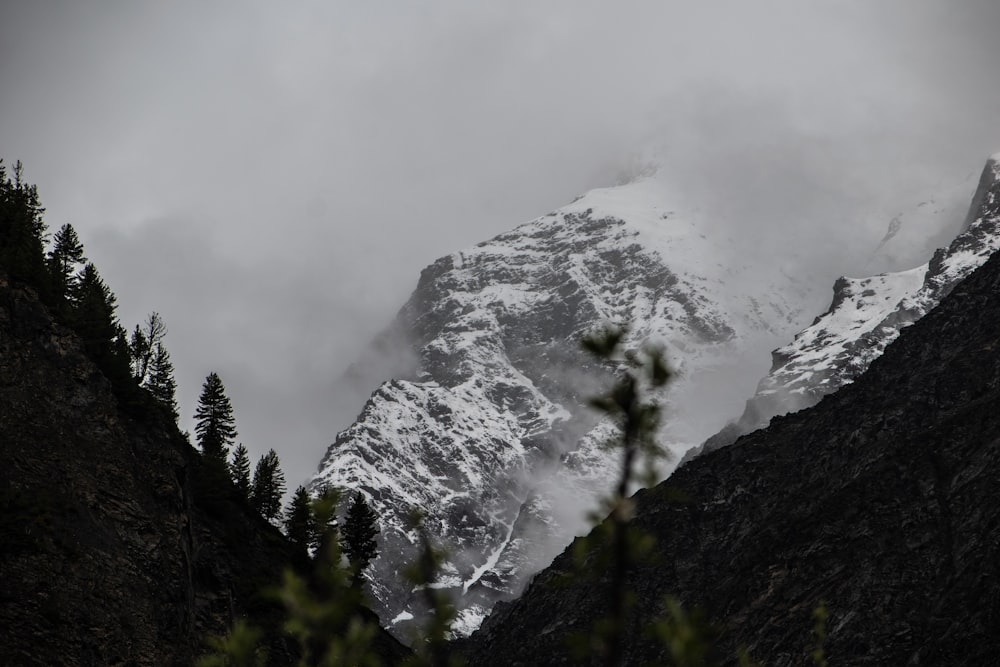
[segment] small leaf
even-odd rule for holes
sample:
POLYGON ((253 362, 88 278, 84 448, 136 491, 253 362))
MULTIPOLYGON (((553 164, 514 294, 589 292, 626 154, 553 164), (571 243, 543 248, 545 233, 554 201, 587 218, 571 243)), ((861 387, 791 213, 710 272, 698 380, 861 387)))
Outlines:
POLYGON ((666 363, 661 353, 657 352, 651 356, 650 373, 650 379, 653 386, 660 387, 666 384, 671 378, 672 372, 666 363))
POLYGON ((609 414, 614 414, 617 410, 617 405, 613 399, 607 396, 598 396, 600 397, 595 397, 588 400, 588 404, 593 408, 599 411, 609 414))
POLYGON ((625 334, 625 328, 610 324, 605 324, 604 326, 587 335, 582 339, 581 344, 585 349, 600 359, 610 359, 619 345, 625 334))

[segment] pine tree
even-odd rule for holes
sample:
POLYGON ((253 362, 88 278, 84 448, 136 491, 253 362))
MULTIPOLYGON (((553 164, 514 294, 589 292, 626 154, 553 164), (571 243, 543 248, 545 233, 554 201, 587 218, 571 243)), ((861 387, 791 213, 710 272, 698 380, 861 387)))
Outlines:
POLYGON ((312 533, 314 537, 310 547, 314 549, 318 558, 325 545, 331 542, 336 542, 338 553, 340 549, 340 535, 336 509, 339 505, 342 493, 335 487, 324 485, 315 491, 315 498, 312 503, 312 509, 314 520, 312 533))
POLYGON ((156 312, 152 312, 142 326, 137 325, 133 331, 129 345, 130 360, 134 378, 138 384, 142 385, 147 379, 155 351, 167 332, 165 324, 161 316, 156 312))
POLYGON ((74 228, 68 223, 62 226, 53 237, 53 243, 48 255, 48 265, 50 278, 54 295, 58 302, 68 298, 75 286, 77 265, 85 264, 87 259, 84 255, 84 248, 74 228))
POLYGON ((249 502, 251 495, 250 461, 247 448, 241 443, 233 450, 232 458, 229 468, 230 476, 234 484, 239 491, 242 499, 249 502))
POLYGON ((104 282, 93 263, 87 263, 84 268, 71 294, 73 304, 72 319, 74 327, 83 339, 85 346, 91 351, 110 348, 112 342, 119 333, 119 326, 115 313, 117 305, 115 296, 104 282))
POLYGON ((379 532, 375 513, 367 503, 363 494, 359 490, 355 495, 351 505, 348 510, 343 529, 343 549, 352 567, 355 585, 359 585, 364 571, 377 555, 378 547, 375 537, 379 532))
POLYGON ((266 520, 275 521, 281 515, 281 501, 285 491, 285 479, 276 452, 271 448, 267 453, 259 459, 255 468, 251 494, 251 504, 266 520))
POLYGON ((195 432, 204 455, 225 465, 229 448, 237 434, 232 407, 221 380, 216 373, 212 372, 206 378, 195 415, 196 421, 195 432))
POLYGON ((130 374, 127 335, 119 323, 115 312, 117 305, 115 296, 101 278, 93 263, 87 263, 75 284, 71 296, 70 322, 81 338, 88 354, 98 365, 112 383, 120 386, 128 381, 130 374))
POLYGON ((289 540, 294 546, 299 560, 304 561, 308 559, 308 552, 310 547, 315 541, 316 528, 311 497, 304 487, 300 486, 295 490, 285 513, 285 533, 289 540))
POLYGON ((161 343, 157 343, 156 348, 149 366, 149 372, 144 386, 158 402, 170 410, 174 420, 178 420, 179 414, 176 398, 176 383, 173 376, 174 369, 169 354, 161 343))
POLYGON ((139 373, 140 360, 148 357, 152 348, 141 327, 137 324, 131 334, 129 341, 129 349, 130 363, 135 381, 141 385, 145 377, 139 373))
POLYGON ((47 285, 47 271, 44 252, 45 231, 46 227, 42 219, 43 209, 40 204, 36 186, 23 182, 23 167, 19 160, 14 166, 14 180, 10 179, 1 160, 0 162, 0 264, 12 277, 28 281, 40 289, 44 299, 47 285))

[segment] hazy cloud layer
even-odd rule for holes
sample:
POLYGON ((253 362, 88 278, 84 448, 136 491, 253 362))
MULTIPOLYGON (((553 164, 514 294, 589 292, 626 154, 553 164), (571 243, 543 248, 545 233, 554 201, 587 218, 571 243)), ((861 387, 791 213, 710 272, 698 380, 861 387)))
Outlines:
POLYGON ((118 296, 126 325, 157 309, 167 320, 185 416, 191 414, 204 375, 216 369, 232 394, 242 440, 256 453, 278 448, 293 486, 311 472, 336 429, 362 408, 359 396, 337 384, 340 374, 404 301, 424 264, 553 209, 588 188, 609 184, 653 158, 671 187, 712 214, 718 233, 738 234, 745 242, 793 244, 800 254, 788 267, 819 283, 862 270, 891 216, 978 170, 984 157, 1000 148, 1000 87, 995 84, 1000 52, 1000 4, 992 0, 708 2, 207 3, 35 2, 0 9, 0 156, 24 161, 47 206, 50 227, 72 222, 118 296))

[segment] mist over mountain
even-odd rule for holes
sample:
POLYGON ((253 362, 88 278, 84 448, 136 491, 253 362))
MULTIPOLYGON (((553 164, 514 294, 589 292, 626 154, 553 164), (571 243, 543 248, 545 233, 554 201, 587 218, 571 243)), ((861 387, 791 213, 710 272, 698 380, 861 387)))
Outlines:
MULTIPOLYGON (((822 605, 827 613, 822 650, 826 660, 847 664, 990 664, 1000 647, 993 629, 999 614, 997 484, 1000 427, 995 408, 1000 386, 996 323, 1000 313, 1000 257, 993 254, 920 319, 900 331, 864 373, 811 408, 772 420, 770 426, 682 465, 666 482, 636 494, 635 528, 656 539, 655 557, 629 570, 626 586, 636 597, 627 621, 624 665, 668 660, 670 647, 657 641, 648 624, 667 617, 667 595, 678 601, 688 615, 698 608, 714 629, 706 658, 720 664, 738 664, 739 651, 768 665, 808 665, 818 640, 811 611, 822 605)), ((578 632, 587 637, 608 613, 610 572, 601 566, 594 549, 583 558, 583 574, 570 549, 534 579, 516 603, 499 605, 466 646, 471 663, 479 665, 571 664, 566 645, 578 632)), ((992 162, 975 203, 972 222, 988 229, 1000 222, 1000 186, 992 162)), ((968 259, 980 249, 974 241, 963 248, 968 259)), ((591 653, 582 662, 600 664, 591 653)))
MULTIPOLYGON (((674 456, 660 474, 666 477, 683 455, 724 426, 766 372, 767 353, 791 340, 810 340, 810 359, 823 355, 835 384, 813 368, 790 363, 782 369, 786 390, 768 403, 771 416, 802 407, 856 377, 906 325, 915 321, 992 252, 1000 241, 989 215, 964 213, 976 181, 965 182, 915 204, 912 211, 887 221, 886 235, 865 253, 864 266, 916 267, 859 281, 853 296, 842 279, 832 312, 851 303, 853 317, 879 333, 851 346, 839 341, 858 339, 854 319, 828 314, 812 325, 819 297, 796 244, 786 246, 766 236, 752 244, 712 222, 706 209, 674 193, 653 168, 628 183, 587 193, 571 204, 484 243, 438 260, 423 271, 417 288, 392 325, 354 369, 355 378, 392 372, 368 399, 355 424, 337 435, 311 484, 363 489, 380 514, 382 553, 369 580, 380 614, 403 637, 421 616, 419 596, 395 575, 415 555, 415 540, 406 519, 415 507, 427 513, 427 524, 450 552, 441 585, 455 596, 461 634, 474 630, 496 600, 515 596, 527 580, 587 527, 587 516, 611 487, 617 465, 601 445, 612 433, 585 405, 604 377, 579 350, 580 337, 604 322, 631 324, 629 345, 661 344, 679 375, 665 396, 666 423, 658 438, 674 456), (964 228, 963 232, 927 265, 926 245, 964 228), (810 333, 822 323, 827 333, 810 333)), ((973 211, 996 179, 992 160, 983 174, 973 211)), ((767 425, 761 408, 752 427, 767 425)))
MULTIPOLYGON (((751 356, 790 337, 750 405, 779 385, 821 404, 686 463, 662 485, 639 493, 636 525, 655 536, 674 568, 640 566, 627 584, 637 593, 636 628, 660 614, 665 591, 707 609, 711 622, 728 629, 714 649, 727 656, 741 644, 774 665, 797 663, 787 638, 802 625, 794 614, 820 599, 831 608, 828 648, 850 660, 942 659, 953 637, 968 637, 962 655, 987 656, 995 649, 983 636, 997 610, 975 596, 992 591, 992 515, 981 511, 992 469, 993 326, 1000 238, 1000 159, 987 161, 967 214, 956 219, 949 190, 891 221, 872 258, 923 251, 922 233, 961 229, 952 242, 912 269, 837 281, 832 307, 807 327, 812 292, 787 273, 780 257, 754 256, 733 238, 708 235, 698 207, 670 192, 650 172, 618 186, 591 191, 565 207, 429 266, 397 319, 353 370, 357 378, 398 371, 372 394, 358 419, 330 448, 313 483, 362 490, 380 515, 380 557, 367 579, 373 601, 392 632, 405 638, 428 614, 400 573, 415 558, 414 535, 402 518, 414 507, 427 511, 426 529, 451 550, 435 587, 450 593, 460 608, 455 633, 473 635, 452 647, 478 664, 562 664, 566 633, 597 622, 605 583, 564 580, 572 559, 563 548, 585 526, 581 515, 614 479, 615 455, 601 446, 615 431, 583 406, 610 376, 579 353, 578 338, 598 322, 632 321, 627 346, 657 341, 675 362, 673 391, 659 395, 669 419, 660 439, 676 456, 702 441, 752 388, 751 356), (941 601, 925 613, 919 600, 941 601)), ((223 632, 240 614, 264 622, 275 660, 295 659, 274 606, 257 597, 289 562, 289 542, 245 506, 190 446, 165 410, 116 367, 71 299, 69 312, 48 283, 24 284, 25 277, 55 270, 27 260, 7 238, 20 222, 7 215, 3 251, 14 277, 0 276, 0 389, 5 407, 0 422, 8 455, 0 568, 10 588, 0 601, 6 650, 30 664, 56 656, 101 661, 188 662, 201 652, 206 632, 223 632)), ((638 638, 625 648, 629 661, 662 658, 663 647, 638 638)), ((407 651, 388 635, 376 633, 374 647, 393 663, 407 651)))
MULTIPOLYGON (((1000 156, 994 155, 986 163, 958 235, 946 245, 935 250, 928 262, 909 269, 862 278, 841 277, 834 285, 834 296, 830 307, 807 328, 797 334, 792 342, 774 351, 772 369, 761 381, 741 416, 686 457, 732 443, 737 437, 767 425, 771 417, 813 405, 823 396, 854 380, 898 336, 900 331, 925 315, 962 280, 1000 247, 1000 236, 997 229, 997 189, 1000 182, 1000 156)), ((893 256, 896 248, 913 244, 916 239, 936 239, 926 234, 930 228, 951 228, 957 217, 947 199, 941 203, 929 198, 908 215, 894 217, 885 236, 873 256, 893 256)))
MULTIPOLYGON (((961 421, 987 404, 993 380, 939 365, 928 341, 913 367, 892 371, 901 388, 913 379, 959 398, 914 394, 936 422, 930 435, 907 431, 899 416, 926 417, 902 398, 839 414, 796 432, 808 442, 753 445, 745 457, 729 447, 787 412, 811 414, 863 379, 996 249, 996 155, 981 174, 983 151, 1000 145, 998 1, 891 0, 591 2, 276 3, 263 0, 115 4, 78 1, 7 3, 0 11, 0 158, 24 160, 46 210, 30 253, 0 232, 0 450, 12 463, 3 471, 0 611, 5 627, 0 653, 40 662, 187 664, 203 649, 203 638, 242 616, 269 626, 267 643, 288 657, 278 618, 258 606, 257 585, 281 576, 289 546, 279 530, 238 507, 228 521, 211 513, 213 483, 196 488, 201 457, 183 437, 195 428, 199 386, 210 371, 225 377, 240 441, 252 461, 274 449, 292 491, 299 484, 360 489, 380 515, 382 551, 363 590, 395 637, 420 647, 413 634, 428 617, 423 591, 443 591, 459 605, 455 635, 467 635, 492 617, 468 650, 501 661, 562 660, 552 641, 508 652, 530 620, 559 637, 568 600, 529 588, 591 523, 586 515, 611 485, 616 459, 603 445, 616 432, 585 405, 612 377, 578 349, 580 336, 607 319, 631 324, 627 345, 662 344, 677 376, 655 399, 665 410, 663 478, 678 472, 711 491, 671 550, 683 570, 721 576, 737 614, 707 595, 715 619, 732 628, 759 611, 734 578, 763 599, 806 560, 819 571, 852 574, 852 554, 825 540, 834 534, 888 562, 845 577, 839 650, 857 660, 948 662, 939 637, 951 635, 978 647, 976 632, 994 619, 991 551, 992 519, 963 495, 965 479, 984 498, 977 471, 954 462, 993 433, 961 421), (82 336, 53 294, 69 285, 26 279, 18 262, 53 268, 40 247, 70 222, 86 242, 96 306, 129 327, 156 310, 169 326, 177 420, 172 427, 130 389, 124 340, 106 316, 82 336), (404 575, 421 542, 407 525, 412 508, 427 511, 426 528, 450 551, 436 588, 416 589, 404 575), (879 447, 896 435, 909 444, 949 431, 954 416, 961 451, 918 449, 933 474, 897 449, 859 453, 852 438, 879 447), (823 478, 812 488, 867 532, 861 536, 825 523, 804 486, 813 469, 848 480, 844 489, 823 478), (863 611, 867 577, 889 581, 877 610, 904 618, 891 632, 863 611), (800 528, 814 546, 790 545, 787 560, 772 561, 767 540, 800 528), (920 506, 899 486, 866 496, 882 477, 910 481, 930 502, 920 506), (912 570, 885 535, 914 548, 940 540, 912 570), (910 508, 867 524, 860 500, 910 508), (798 506, 773 499, 789 483, 798 506), (986 542, 955 538, 963 529, 980 531, 986 542), (931 607, 920 619, 892 606, 931 607), (971 587, 963 567, 988 573, 971 587), (923 586, 930 571, 944 587, 923 586)), ((761 655, 770 665, 797 662, 772 631, 818 593, 798 578, 792 595, 764 602, 761 655)), ((577 588, 582 607, 564 625, 588 629, 598 599, 577 588)), ((651 592, 660 595, 676 582, 643 571, 651 592)), ((986 374, 989 342, 966 341, 986 374)), ((702 579, 681 591, 693 606, 709 586, 702 579)), ((940 338, 975 319, 963 306, 940 338)), ((643 525, 660 534, 675 525, 646 514, 643 525)), ((400 643, 377 632, 398 658, 400 643)), ((987 454, 973 460, 992 475, 987 454)), ((974 298, 990 314, 987 293, 974 298)))
POLYGON ((201 381, 214 368, 229 382, 243 442, 256 457, 274 446, 295 483, 310 477, 332 434, 352 423, 374 383, 355 391, 338 380, 409 296, 419 271, 437 258, 496 236, 593 188, 611 186, 655 152, 667 183, 706 210, 705 219, 745 242, 799 245, 801 267, 822 273, 815 313, 828 306, 828 287, 838 275, 862 276, 909 267, 863 266, 891 218, 977 172, 985 150, 1000 145, 1000 89, 991 84, 1000 47, 991 33, 1000 22, 1000 4, 989 0, 853 0, 813 2, 720 0, 715 3, 563 0, 482 5, 450 0, 424 4, 276 4, 265 0, 113 4, 82 0, 71 3, 8 2, 0 19, 0 142, 7 157, 23 159, 41 188, 50 225, 74 224, 117 293, 123 320, 141 322, 151 301, 170 325, 184 426, 188 430, 201 381))

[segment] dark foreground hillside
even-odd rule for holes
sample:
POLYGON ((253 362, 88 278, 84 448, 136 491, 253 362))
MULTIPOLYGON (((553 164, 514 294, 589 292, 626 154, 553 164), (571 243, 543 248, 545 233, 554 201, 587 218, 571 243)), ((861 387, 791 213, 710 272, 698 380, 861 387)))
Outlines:
POLYGON ((269 605, 257 597, 257 587, 276 582, 290 554, 281 535, 246 512, 231 511, 222 498, 207 498, 195 492, 201 460, 175 429, 170 417, 154 410, 137 419, 123 414, 107 380, 86 356, 76 334, 57 324, 32 291, 0 277, 0 445, 4 462, 0 469, 0 580, 0 644, 7 664, 186 664, 203 651, 207 633, 223 633, 235 614, 267 615, 269 605), (225 522, 205 510, 225 512, 225 522))
MULTIPOLYGON (((140 393, 117 399, 109 382, 86 355, 77 335, 54 321, 33 290, 0 276, 0 533, 0 665, 189 665, 206 650, 205 636, 225 633, 236 617, 265 628, 272 664, 294 664, 294 650, 280 632, 281 612, 260 590, 278 583, 292 553, 285 538, 211 477, 201 457, 177 430, 169 413, 140 393)), ((390 664, 409 652, 384 633, 375 644, 390 664)))
MULTIPOLYGON (((637 665, 664 658, 663 649, 645 636, 643 626, 661 613, 664 597, 674 595, 689 607, 700 606, 721 633, 715 644, 721 661, 734 663, 738 647, 747 647, 752 658, 772 667, 809 664, 811 612, 822 600, 830 614, 826 649, 831 665, 996 665, 1000 649, 1000 257, 994 256, 921 321, 909 328, 860 379, 808 410, 774 421, 769 428, 686 464, 661 486, 639 494, 638 525, 657 539, 657 561, 633 570, 628 580, 638 599, 627 649, 627 664, 637 665), (679 492, 686 502, 668 500, 679 492)), ((555 665, 568 663, 567 637, 588 629, 603 615, 609 577, 595 572, 593 580, 559 580, 572 564, 567 551, 535 579, 520 600, 497 609, 470 641, 471 665, 555 665)))

